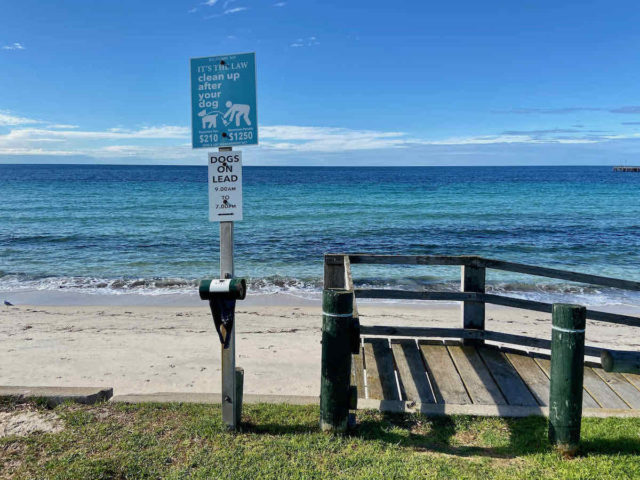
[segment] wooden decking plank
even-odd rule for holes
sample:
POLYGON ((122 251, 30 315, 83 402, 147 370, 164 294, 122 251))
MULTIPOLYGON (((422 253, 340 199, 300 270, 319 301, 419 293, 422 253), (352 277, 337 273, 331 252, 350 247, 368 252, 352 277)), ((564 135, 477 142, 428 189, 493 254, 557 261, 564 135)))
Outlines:
POLYGON ((447 347, 461 377, 469 395, 474 404, 497 405, 506 405, 507 403, 498 386, 495 382, 486 366, 474 346, 452 346, 447 347))
POLYGON ((640 409, 640 391, 627 380, 624 376, 619 373, 607 372, 600 368, 593 368, 593 370, 597 375, 601 377, 603 381, 609 385, 617 394, 624 401, 633 409, 640 409))
POLYGON ((540 406, 548 406, 549 390, 549 380, 540 367, 531 357, 522 354, 506 353, 507 358, 516 370, 531 392, 540 406))
POLYGON ((360 353, 352 355, 352 373, 351 384, 357 387, 358 394, 358 398, 366 398, 365 394, 364 373, 363 363, 364 359, 362 352, 362 345, 360 348, 360 353))
POLYGON ((590 394, 600 405, 602 408, 617 409, 629 409, 629 407, 593 370, 591 367, 584 367, 584 387, 590 394))
POLYGON ((404 400, 414 401, 424 403, 435 403, 435 399, 428 381, 424 364, 420 352, 417 347, 415 340, 404 339, 392 341, 392 349, 398 372, 403 399, 404 400))
MULTIPOLYGON (((583 388, 583 408, 601 408, 600 406, 593 398, 586 389, 583 388)), ((548 378, 550 378, 550 360, 546 358, 540 358, 538 357, 534 359, 539 365, 542 369, 548 378)))
POLYGON ((640 375, 636 374, 625 373, 621 374, 633 385, 639 390, 640 390, 640 375))
POLYGON ((437 403, 466 404, 472 403, 467 393, 463 383, 448 352, 447 348, 442 344, 438 345, 420 342, 420 349, 424 357, 437 403))
POLYGON ((365 340, 363 347, 364 362, 367 392, 367 399, 382 399, 383 397, 382 388, 375 360, 371 343, 365 340))
POLYGON ((364 349, 366 373, 368 392, 368 398, 388 400, 400 400, 395 377, 395 372, 392 353, 387 338, 368 338, 364 340, 364 349))
POLYGON ((494 379, 500 388, 506 400, 509 405, 528 406, 537 406, 538 404, 533 396, 515 369, 506 358, 503 353, 496 349, 479 347, 478 351, 483 359, 494 379))

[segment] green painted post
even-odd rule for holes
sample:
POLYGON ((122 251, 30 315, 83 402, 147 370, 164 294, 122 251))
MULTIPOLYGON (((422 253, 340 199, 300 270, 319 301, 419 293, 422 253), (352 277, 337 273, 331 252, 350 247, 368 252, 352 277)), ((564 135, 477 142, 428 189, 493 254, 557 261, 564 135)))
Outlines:
POLYGON ((353 295, 352 291, 324 289, 323 294, 322 356, 321 364, 320 421, 320 426, 323 431, 341 433, 347 431, 350 402, 351 351, 352 339, 353 305, 353 295))
POLYGON ((564 304, 554 304, 552 312, 552 334, 551 357, 549 416, 549 439, 564 456, 574 456, 579 447, 582 409, 585 329, 586 321, 586 308, 578 305, 564 304))

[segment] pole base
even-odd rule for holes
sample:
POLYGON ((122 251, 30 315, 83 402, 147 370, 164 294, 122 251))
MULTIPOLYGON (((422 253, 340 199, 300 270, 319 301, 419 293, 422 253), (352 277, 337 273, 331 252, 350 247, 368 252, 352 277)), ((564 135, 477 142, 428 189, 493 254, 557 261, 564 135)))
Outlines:
POLYGON ((573 444, 557 444, 555 447, 556 451, 561 454, 565 458, 571 458, 575 457, 579 449, 579 445, 573 444))
POLYGON ((340 424, 336 425, 321 420, 320 425, 321 431, 325 433, 336 434, 343 434, 347 432, 348 426, 348 422, 346 418, 345 421, 340 424))

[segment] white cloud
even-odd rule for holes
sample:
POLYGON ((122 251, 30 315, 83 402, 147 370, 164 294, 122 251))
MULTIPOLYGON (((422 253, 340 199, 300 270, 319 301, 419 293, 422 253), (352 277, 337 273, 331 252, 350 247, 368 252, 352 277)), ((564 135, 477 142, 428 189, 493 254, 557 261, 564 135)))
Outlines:
MULTIPOLYGON (((153 158, 157 155, 161 158, 174 158, 178 159, 179 155, 176 150, 176 139, 180 155, 189 155, 185 149, 189 136, 189 128, 181 126, 148 126, 135 129, 114 128, 100 131, 91 131, 72 128, 60 129, 60 125, 52 125, 43 128, 23 127, 11 129, 7 134, 0 134, 0 155, 83 155, 97 158, 128 157, 132 156, 153 158)), ((62 125, 66 127, 76 127, 72 125, 62 125)))
MULTIPOLYGON (((223 9, 221 13, 209 15, 204 17, 204 19, 207 19, 218 18, 222 16, 238 13, 249 9, 246 7, 237 7, 228 9, 223 9)), ((226 6, 227 1, 223 7, 223 8, 227 7, 226 6)))
POLYGON ((404 147, 414 142, 403 132, 391 132, 368 130, 355 130, 344 128, 282 125, 278 126, 261 126, 259 132, 261 138, 267 140, 260 143, 266 148, 282 150, 308 152, 336 152, 341 151, 404 147))
POLYGON ((15 128, 5 135, 0 134, 0 155, 83 156, 99 159, 128 158, 140 158, 164 160, 178 160, 195 158, 189 142, 189 131, 188 127, 172 126, 150 126, 137 129, 126 129, 116 128, 99 131, 73 130, 57 130, 49 128, 15 128))
MULTIPOLYGON (((437 139, 417 138, 403 131, 385 130, 355 129, 340 127, 286 125, 259 126, 260 145, 256 150, 258 156, 279 159, 302 153, 311 155, 300 158, 315 158, 347 152, 365 157, 373 152, 392 151, 421 152, 463 152, 466 156, 472 150, 493 148, 500 149, 500 145, 508 144, 516 146, 551 145, 598 144, 631 142, 635 145, 640 145, 640 133, 614 134, 605 134, 598 131, 578 131, 559 128, 524 131, 507 131, 493 135, 475 135, 437 139)), ((120 126, 99 130, 87 130, 74 125, 35 120, 3 111, 0 115, 0 155, 73 155, 99 159, 116 159, 164 161, 196 161, 202 157, 202 151, 192 149, 190 143, 190 127, 175 125, 142 126, 137 128, 124 128, 120 126)))
MULTIPOLYGON (((147 126, 136 129, 129 129, 118 127, 97 131, 60 127, 76 127, 72 125, 52 125, 38 128, 26 126, 12 129, 7 134, 0 134, 0 154, 44 154, 60 155, 72 153, 97 157, 118 157, 178 158, 191 155, 190 136, 190 128, 185 126, 166 125, 156 126, 147 126)), ((401 148, 416 142, 402 132, 392 132, 369 130, 356 130, 344 128, 283 125, 260 127, 261 147, 271 151, 276 150, 288 152, 332 152, 389 148, 401 148)))
POLYGON ((229 9, 228 9, 223 12, 223 15, 225 15, 237 13, 247 10, 247 7, 237 7, 229 9))
POLYGON ((4 50, 25 50, 25 48, 22 44, 18 42, 14 42, 14 43, 7 45, 5 45, 1 48, 4 50))
POLYGON ((135 130, 131 130, 116 128, 100 131, 72 130, 55 130, 47 128, 23 128, 11 130, 7 135, 0 135, 0 145, 3 140, 9 140, 24 139, 30 141, 45 141, 53 139, 76 140, 109 140, 132 139, 183 139, 189 136, 189 128, 177 126, 154 126, 152 127, 145 127, 135 130))
POLYGON ((612 107, 581 106, 573 107, 549 108, 531 108, 527 107, 523 108, 514 108, 507 110, 496 110, 492 113, 501 114, 515 114, 519 115, 542 114, 571 114, 587 112, 606 112, 616 114, 640 114, 640 105, 622 105, 624 106, 612 107))
POLYGON ((76 129, 80 127, 78 125, 66 124, 50 124, 49 123, 48 128, 59 129, 76 129))
POLYGON ((130 138, 168 138, 175 139, 188 137, 190 133, 190 128, 185 126, 179 126, 163 125, 165 126, 153 127, 147 127, 134 131, 127 132, 126 135, 130 135, 130 138))
POLYGON ((24 117, 13 115, 6 111, 0 111, 0 126, 10 126, 30 124, 41 123, 40 121, 24 117))
POLYGON ((75 150, 60 150, 40 148, 22 147, 2 147, 0 143, 0 155, 35 155, 58 156, 69 156, 78 155, 78 152, 75 150))
MULTIPOLYGON (((114 128, 98 131, 71 129, 56 129, 54 125, 41 128, 25 127, 15 128, 0 137, 0 154, 16 154, 86 155, 98 158, 129 157, 168 159, 190 158, 193 154, 189 143, 190 129, 185 126, 148 126, 136 129, 114 128)), ((292 153, 296 152, 319 153, 331 153, 396 149, 424 146, 463 146, 503 144, 557 144, 598 143, 612 140, 639 139, 640 134, 622 135, 606 135, 595 137, 563 137, 543 139, 529 135, 494 135, 459 137, 431 140, 415 138, 402 131, 359 130, 346 128, 287 125, 260 126, 261 149, 273 152, 292 153)))
POLYGON ((612 140, 634 139, 640 138, 640 134, 620 135, 593 135, 589 134, 570 136, 557 136, 543 137, 536 135, 525 135, 527 134, 515 135, 502 134, 500 135, 492 135, 461 137, 455 137, 444 139, 427 141, 423 140, 416 142, 422 145, 476 145, 524 143, 529 144, 587 144, 600 143, 612 140))
POLYGON ((210 15, 204 16, 204 19, 218 18, 222 16, 238 13, 243 11, 248 10, 248 7, 242 6, 230 8, 232 4, 239 0, 225 0, 221 5, 219 0, 207 0, 202 4, 212 7, 217 6, 219 7, 213 10, 219 12, 210 15))
POLYGON ((308 46, 307 47, 318 45, 319 45, 319 42, 317 41, 317 37, 313 36, 311 36, 306 38, 299 38, 289 45, 291 47, 296 48, 308 46))
POLYGON ((119 158, 126 157, 141 158, 159 160, 174 160, 178 161, 183 160, 206 158, 206 153, 203 158, 203 150, 193 150, 190 143, 167 146, 144 146, 127 144, 106 146, 87 150, 84 154, 97 158, 119 158))

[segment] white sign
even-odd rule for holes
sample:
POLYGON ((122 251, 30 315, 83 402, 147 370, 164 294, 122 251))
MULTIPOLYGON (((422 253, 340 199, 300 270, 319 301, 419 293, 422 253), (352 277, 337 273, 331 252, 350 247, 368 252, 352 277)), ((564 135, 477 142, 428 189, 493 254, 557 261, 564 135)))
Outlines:
POLYGON ((213 222, 230 221, 239 221, 243 219, 242 204, 242 151, 229 151, 225 152, 209 153, 208 171, 209 201, 209 220, 213 222))

